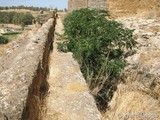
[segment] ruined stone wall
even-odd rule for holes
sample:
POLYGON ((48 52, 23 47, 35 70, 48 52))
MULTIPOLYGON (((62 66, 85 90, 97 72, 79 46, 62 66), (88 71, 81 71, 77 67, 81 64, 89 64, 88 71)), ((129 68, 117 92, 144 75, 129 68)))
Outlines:
POLYGON ((77 9, 82 8, 87 8, 85 7, 100 9, 107 9, 109 10, 112 17, 126 17, 130 16, 146 18, 155 18, 160 17, 160 0, 68 0, 68 8, 69 12, 70 12, 77 9))
POLYGON ((46 80, 49 70, 48 66, 49 58, 50 51, 52 50, 53 40, 54 35, 55 25, 56 24, 55 19, 52 18, 40 28, 37 33, 32 33, 31 31, 27 37, 22 40, 18 41, 19 42, 14 44, 12 48, 11 47, 1 59, 0 57, 0 67, 1 65, 0 72, 0 89, 1 87, 0 96, 0 120, 40 120, 41 118, 42 109, 43 101, 48 89, 48 84, 46 80))
POLYGON ((70 12, 77 9, 83 8, 87 8, 87 7, 91 8, 100 9, 106 9, 106 0, 68 0, 68 11, 70 12))
POLYGON ((107 9, 106 2, 108 1, 104 0, 88 0, 88 6, 89 8, 102 9, 106 10, 107 9))
POLYGON ((68 0, 68 11, 70 12, 74 10, 87 7, 87 0, 68 0))
POLYGON ((160 0, 107 0, 107 8, 109 9, 110 13, 113 17, 124 17, 131 16, 145 18, 155 18, 160 17, 160 0))

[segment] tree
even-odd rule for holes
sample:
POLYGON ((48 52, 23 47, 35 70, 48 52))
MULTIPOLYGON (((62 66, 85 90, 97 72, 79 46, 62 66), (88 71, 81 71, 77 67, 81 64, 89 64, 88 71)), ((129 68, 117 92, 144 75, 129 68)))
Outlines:
POLYGON ((64 11, 65 12, 69 11, 65 8, 64 11))
MULTIPOLYGON (((15 13, 12 19, 12 23, 16 24, 20 24, 21 23, 20 14, 20 13, 15 13)), ((22 15, 23 14, 21 14, 21 15, 22 15)))
POLYGON ((64 42, 58 44, 58 49, 64 52, 68 52, 68 51, 73 53, 73 57, 77 60, 80 65, 81 70, 90 88, 94 93, 95 97, 100 96, 98 99, 98 105, 102 100, 105 104, 109 99, 112 94, 106 95, 105 93, 109 92, 110 88, 114 88, 113 86, 115 85, 113 81, 118 78, 121 74, 121 72, 127 64, 124 59, 124 51, 127 49, 131 49, 135 46, 137 42, 133 39, 132 35, 133 31, 126 28, 123 28, 122 24, 115 21, 106 19, 106 16, 108 16, 108 11, 104 10, 92 10, 85 8, 78 10, 76 10, 69 14, 64 20, 64 29, 65 31, 64 36, 68 39, 64 42))
POLYGON ((34 17, 33 17, 31 13, 23 13, 9 12, 0 12, 0 17, 1 15, 0 20, 0 22, 3 23, 10 23, 22 25, 21 24, 27 25, 32 24, 32 21, 34 17))
POLYGON ((26 13, 22 15, 21 18, 21 25, 23 22, 24 25, 28 25, 32 24, 33 17, 31 13, 26 13))
POLYGON ((57 6, 56 8, 55 6, 54 11, 56 11, 57 13, 58 9, 57 6))

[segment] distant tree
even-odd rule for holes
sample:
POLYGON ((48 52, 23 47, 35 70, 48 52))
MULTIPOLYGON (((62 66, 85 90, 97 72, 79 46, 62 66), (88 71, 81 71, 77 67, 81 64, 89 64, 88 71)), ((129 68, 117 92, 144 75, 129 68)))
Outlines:
POLYGON ((8 15, 9 19, 9 23, 12 23, 13 17, 15 14, 15 12, 9 12, 8 15))
POLYGON ((9 12, 0 12, 0 23, 10 23, 22 25, 21 24, 27 25, 32 24, 32 21, 34 17, 33 17, 31 13, 23 13, 9 12))
POLYGON ((3 9, 8 10, 9 8, 7 6, 3 9))
POLYGON ((21 5, 19 6, 10 6, 12 7, 4 6, 0 7, 0 10, 4 10, 13 9, 26 9, 36 11, 43 10, 44 11, 48 11, 50 9, 46 7, 39 7, 27 6, 21 5))
POLYGON ((54 8, 55 11, 59 11, 58 10, 57 6, 56 8, 54 8))
POLYGON ((65 8, 64 11, 65 12, 69 11, 65 8))
POLYGON ((12 23, 15 24, 20 24, 20 20, 21 22, 19 15, 19 13, 15 13, 12 19, 12 23))
POLYGON ((3 18, 5 23, 9 23, 9 15, 5 15, 3 18))
POLYGON ((21 29, 24 30, 25 24, 23 21, 21 24, 21 29))
POLYGON ((40 10, 40 14, 43 14, 43 10, 40 10))
POLYGON ((37 16, 35 20, 36 22, 36 23, 40 24, 40 16, 37 16))
POLYGON ((27 13, 23 14, 23 15, 21 19, 21 24, 24 23, 26 25, 32 24, 33 17, 31 13, 27 13))

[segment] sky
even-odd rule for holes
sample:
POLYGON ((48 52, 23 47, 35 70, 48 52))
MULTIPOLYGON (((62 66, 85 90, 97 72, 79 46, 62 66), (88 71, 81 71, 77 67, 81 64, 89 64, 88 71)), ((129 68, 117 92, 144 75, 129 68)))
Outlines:
POLYGON ((68 7, 68 3, 67 1, 69 0, 0 0, 0 6, 16 6, 21 5, 28 6, 43 7, 54 8, 63 9, 68 7))

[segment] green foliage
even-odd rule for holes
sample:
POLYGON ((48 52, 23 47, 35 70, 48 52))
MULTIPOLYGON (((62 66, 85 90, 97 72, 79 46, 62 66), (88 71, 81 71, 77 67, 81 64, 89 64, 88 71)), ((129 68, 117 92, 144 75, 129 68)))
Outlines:
POLYGON ((97 95, 102 93, 100 93, 102 89, 107 92, 110 89, 106 86, 110 84, 113 79, 115 79, 120 76, 121 72, 124 68, 126 65, 126 63, 124 59, 124 50, 131 49, 135 46, 137 42, 133 39, 132 35, 133 31, 123 27, 122 24, 119 23, 113 20, 109 20, 105 18, 108 16, 108 11, 102 10, 92 10, 85 8, 82 9, 74 11, 67 16, 64 20, 64 28, 65 32, 64 35, 66 35, 68 39, 68 41, 63 42, 65 43, 60 43, 58 49, 64 52, 65 52, 69 51, 73 53, 74 58, 79 62, 81 69, 82 72, 86 80, 89 84, 90 89, 94 91, 98 86, 98 90, 99 89, 96 94, 97 95))
POLYGON ((8 33, 3 33, 3 35, 11 35, 20 34, 22 32, 6 32, 8 33))
POLYGON ((47 11, 50 9, 46 7, 40 7, 26 6, 21 5, 19 6, 8 6, 10 7, 6 6, 0 6, 0 10, 4 10, 13 9, 17 9, 15 10, 20 9, 24 10, 25 9, 35 11, 41 11, 39 10, 47 11))
POLYGON ((57 42, 58 46, 57 48, 63 52, 67 52, 68 50, 66 45, 63 41, 63 43, 59 42, 58 44, 57 42))
POLYGON ((8 33, 3 33, 2 36, 9 40, 9 41, 17 38, 17 35, 21 34, 21 32, 6 32, 8 33))
POLYGON ((23 13, 9 12, 0 12, 0 23, 9 23, 18 24, 22 26, 27 25, 33 24, 32 23, 32 21, 33 17, 31 13, 23 13))
POLYGON ((7 44, 9 42, 8 39, 2 36, 0 36, 0 44, 7 44))
POLYGON ((66 36, 62 34, 56 33, 55 33, 57 41, 58 40, 62 40, 66 39, 66 36))

